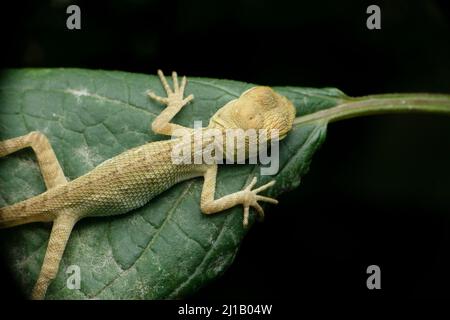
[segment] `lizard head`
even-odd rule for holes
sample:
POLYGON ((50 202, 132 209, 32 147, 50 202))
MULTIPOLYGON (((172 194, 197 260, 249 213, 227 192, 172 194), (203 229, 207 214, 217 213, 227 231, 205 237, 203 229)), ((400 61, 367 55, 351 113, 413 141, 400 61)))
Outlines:
POLYGON ((269 87, 263 86, 259 86, 248 89, 239 98, 231 101, 216 112, 211 119, 209 127, 224 129, 235 129, 239 128, 244 130, 251 129, 255 129, 278 130, 279 138, 284 138, 291 129, 295 115, 295 109, 292 103, 285 97, 277 93, 269 87))

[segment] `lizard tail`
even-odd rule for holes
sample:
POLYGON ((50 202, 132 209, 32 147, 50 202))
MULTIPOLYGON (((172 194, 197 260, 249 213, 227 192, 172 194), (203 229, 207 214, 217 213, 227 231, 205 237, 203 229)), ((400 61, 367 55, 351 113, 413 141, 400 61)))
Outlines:
POLYGON ((37 222, 41 222, 52 221, 53 219, 52 215, 47 213, 47 214, 34 209, 33 202, 33 198, 31 198, 12 205, 0 208, 0 229, 7 228, 28 223, 37 222))

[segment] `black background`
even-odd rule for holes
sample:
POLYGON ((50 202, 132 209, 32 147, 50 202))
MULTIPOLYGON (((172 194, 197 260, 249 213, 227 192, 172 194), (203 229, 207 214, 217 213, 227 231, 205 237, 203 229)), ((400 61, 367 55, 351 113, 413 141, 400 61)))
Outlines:
MULTIPOLYGON (((435 92, 450 93, 450 13, 448 1, 285 1, 281 0, 259 1, 78 1, 53 0, 49 1, 21 1, 9 8, 3 7, 1 21, 3 64, 7 67, 72 67, 119 70, 152 74, 159 68, 167 71, 176 70, 181 74, 238 80, 260 84, 320 87, 328 86, 337 87, 352 96, 393 92, 435 92), (366 9, 371 3, 381 6, 382 30, 366 29, 366 9), (81 9, 81 30, 67 30, 66 6, 77 3, 81 9)), ((430 115, 390 115, 348 120, 330 125, 325 143, 314 157, 311 168, 298 189, 279 197, 280 205, 267 209, 265 222, 254 226, 249 232, 234 263, 222 277, 201 290, 190 299, 195 301, 230 299, 295 299, 301 297, 449 297, 450 277, 450 117, 430 115), (369 291, 366 287, 366 268, 373 263, 381 267, 381 290, 369 291)), ((2 279, 1 290, 6 293, 14 285, 2 279)), ((20 297, 19 293, 8 296, 20 297)))

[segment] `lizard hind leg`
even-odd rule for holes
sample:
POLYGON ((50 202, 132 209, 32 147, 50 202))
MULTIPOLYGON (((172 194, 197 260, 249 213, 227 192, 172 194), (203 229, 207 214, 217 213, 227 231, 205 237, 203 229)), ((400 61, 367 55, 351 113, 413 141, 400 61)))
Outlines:
POLYGON ((61 213, 54 221, 47 248, 39 276, 31 294, 31 298, 34 300, 40 300, 44 299, 48 288, 53 279, 56 278, 65 248, 73 228, 78 219, 77 217, 68 213, 61 213))
POLYGON ((62 169, 50 144, 46 136, 40 132, 34 131, 26 135, 2 141, 0 141, 0 157, 3 157, 17 151, 31 146, 36 155, 39 165, 42 174, 47 188, 49 189, 67 182, 62 169))
MULTIPOLYGON (((40 132, 34 131, 26 135, 6 140, 0 142, 0 158, 22 149, 30 147, 34 150, 45 184, 48 189, 67 183, 67 180, 52 148, 46 136, 40 132)), ((56 277, 64 251, 74 225, 78 221, 77 217, 67 212, 61 212, 54 221, 43 264, 41 268, 39 276, 31 295, 31 299, 41 299, 45 298, 46 291, 52 280, 56 277)), ((13 226, 36 221, 49 221, 53 220, 54 216, 37 214, 32 210, 34 198, 32 198, 0 209, 0 228, 13 226)))
MULTIPOLYGON (((34 131, 26 135, 2 141, 0 141, 0 157, 3 157, 22 149, 30 147, 34 150, 46 187, 50 189, 67 182, 62 169, 50 144, 46 136, 40 132, 34 131)), ((43 221, 50 221, 54 219, 50 216, 37 214, 33 209, 33 198, 11 205, 0 209, 0 228, 5 228, 32 222, 43 221)))

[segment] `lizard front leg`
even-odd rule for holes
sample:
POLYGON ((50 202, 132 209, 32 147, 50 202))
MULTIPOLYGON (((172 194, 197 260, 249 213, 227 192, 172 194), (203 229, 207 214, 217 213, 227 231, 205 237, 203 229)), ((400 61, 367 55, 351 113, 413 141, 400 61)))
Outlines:
POLYGON ((254 177, 249 185, 242 190, 222 197, 215 200, 214 198, 216 186, 217 165, 208 166, 204 174, 204 183, 201 195, 201 211, 206 214, 210 214, 217 213, 235 206, 241 204, 244 206, 243 226, 247 228, 249 215, 249 208, 252 207, 256 210, 260 218, 264 218, 264 212, 262 208, 257 202, 260 201, 276 204, 279 202, 275 199, 259 195, 258 193, 267 189, 275 184, 274 180, 253 190, 252 189, 258 180, 254 177))
POLYGON ((155 133, 167 135, 174 135, 181 136, 192 130, 192 129, 181 126, 170 122, 177 113, 188 103, 195 98, 192 94, 183 99, 183 96, 187 81, 185 75, 182 79, 180 86, 178 82, 178 77, 176 72, 172 72, 173 86, 173 91, 170 87, 162 71, 158 69, 158 74, 168 97, 161 97, 150 91, 147 92, 151 98, 159 102, 168 105, 155 119, 152 124, 152 129, 155 133))

